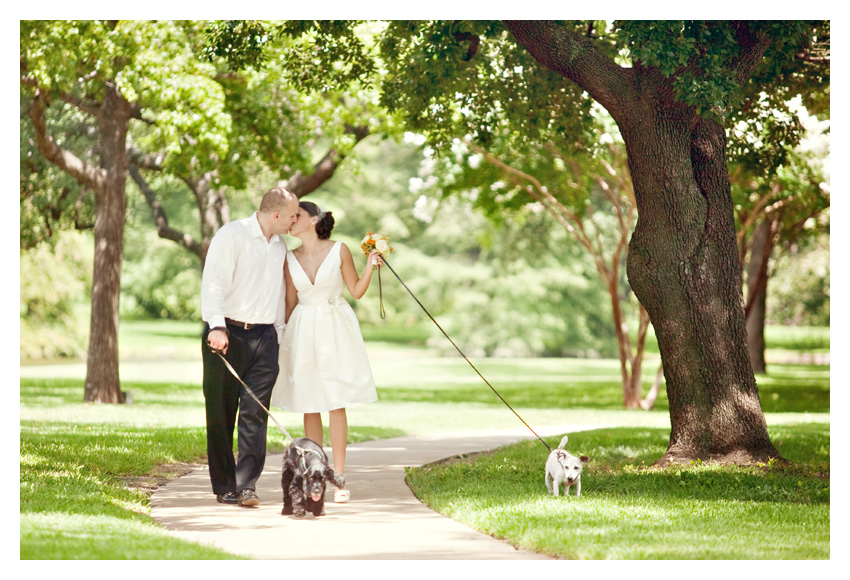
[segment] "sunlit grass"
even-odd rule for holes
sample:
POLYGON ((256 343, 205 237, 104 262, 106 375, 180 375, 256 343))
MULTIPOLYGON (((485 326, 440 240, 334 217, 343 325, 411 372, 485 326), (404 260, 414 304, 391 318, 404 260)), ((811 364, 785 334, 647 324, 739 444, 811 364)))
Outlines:
MULTIPOLYGON (((58 380, 21 380, 20 471, 21 559, 132 559, 165 558, 183 559, 232 557, 225 552, 170 538, 150 516, 149 488, 176 474, 171 465, 205 463, 206 437, 203 422, 203 396, 198 385, 132 384, 136 399, 132 405, 91 405, 82 402, 82 382, 76 379, 58 380), (183 420, 195 416, 194 424, 183 420)), ((349 434, 352 442, 398 435, 401 431, 379 427, 353 425, 349 434)), ((269 452, 281 452, 286 444, 284 435, 270 427, 268 441, 269 452)), ((289 430, 295 437, 303 434, 300 419, 290 414, 289 430)))
MULTIPOLYGON (((169 379, 168 364, 198 359, 200 331, 195 323, 121 322, 121 357, 155 361, 157 379, 122 382, 122 389, 133 393, 132 405, 98 405, 83 403, 83 374, 78 369, 66 378, 24 378, 20 384, 21 557, 27 559, 220 558, 225 553, 169 538, 149 515, 148 491, 129 485, 132 477, 153 483, 159 477, 173 477, 168 465, 205 461, 204 406, 199 373, 196 381, 169 379)), ((746 557, 748 523, 739 526, 742 535, 727 552, 699 545, 716 536, 709 516, 726 500, 724 513, 750 519, 752 504, 773 504, 757 499, 668 498, 658 506, 639 494, 648 481, 650 490, 670 487, 668 480, 639 471, 663 454, 669 430, 666 395, 662 392, 654 411, 623 411, 618 361, 589 359, 479 359, 473 362, 531 426, 635 426, 640 431, 607 431, 605 444, 590 448, 595 455, 584 484, 588 494, 581 504, 556 503, 540 492, 543 461, 532 443, 526 471, 528 495, 512 505, 483 505, 464 488, 439 492, 445 502, 468 506, 469 517, 507 521, 514 517, 526 522, 498 525, 522 527, 517 544, 541 547, 546 530, 535 517, 561 522, 589 516, 575 510, 591 504, 601 519, 584 521, 584 538, 569 558, 746 557), (688 532, 695 545, 647 548, 640 529, 664 539, 679 510, 696 523, 688 532), (634 529, 604 553, 592 547, 624 526, 634 529), (636 548, 625 545, 628 537, 640 539, 636 548), (612 489, 609 500, 599 497, 607 485, 612 489)), ((422 344, 422 329, 408 329, 396 338, 393 329, 382 329, 368 345, 381 401, 348 410, 351 442, 411 433, 523 427, 520 423, 460 357, 437 357, 432 351, 411 345, 422 344)), ((772 436, 784 455, 797 446, 800 455, 819 457, 819 472, 829 474, 828 426, 801 427, 799 421, 829 422, 829 366, 772 364, 767 375, 757 377, 772 436)), ((812 521, 798 518, 788 501, 775 508, 775 514, 814 531, 799 558, 822 557, 823 513, 825 509, 828 551, 828 476, 820 476, 827 488, 826 500, 810 500, 812 521)), ((466 483, 483 478, 483 486, 499 485, 507 472, 503 462, 481 473, 470 471, 466 483)), ((277 419, 295 436, 303 433, 300 415, 274 410, 277 419)), ((284 435, 269 427, 269 451, 283 450, 284 435)), ((644 389, 654 378, 658 361, 649 356, 645 366, 644 389)), ((779 546, 787 528, 775 529, 776 558, 791 557, 779 546)), ((575 434, 569 444, 581 445, 583 434, 575 434)), ((720 474, 726 486, 733 476, 720 474)), ((706 470, 697 479, 710 481, 706 470)), ((762 519, 762 527, 775 526, 762 519)))
POLYGON ((21 513, 21 540, 20 559, 89 560, 125 560, 160 559, 164 560, 209 559, 243 559, 214 548, 175 538, 169 535, 152 521, 140 521, 103 514, 79 514, 64 512, 60 507, 55 510, 36 513, 21 513))
MULTIPOLYGON (((437 464, 408 470, 408 482, 415 494, 434 509, 483 532, 504 539, 521 548, 565 558, 594 559, 826 559, 830 557, 829 424, 805 424, 770 429, 781 452, 795 463, 788 468, 777 465, 744 468, 702 464, 658 470, 649 466, 666 449, 667 431, 649 428, 611 429, 571 434, 568 449, 591 457, 582 475, 582 497, 554 497, 547 493, 542 476, 548 451, 536 441, 529 441, 449 464, 437 464)), ((546 440, 554 447, 560 438, 546 440)))

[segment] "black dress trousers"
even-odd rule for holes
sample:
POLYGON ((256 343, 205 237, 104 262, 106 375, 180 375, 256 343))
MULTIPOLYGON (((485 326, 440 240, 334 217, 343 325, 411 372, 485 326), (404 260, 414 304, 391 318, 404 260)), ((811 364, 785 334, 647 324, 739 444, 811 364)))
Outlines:
MULTIPOLYGON (((208 462, 213 493, 220 495, 233 491, 238 492, 244 489, 255 489, 265 463, 268 415, 228 370, 218 355, 212 352, 206 342, 210 326, 205 325, 202 341, 202 354, 204 371, 203 384, 206 412, 208 462), (238 429, 238 459, 234 461, 233 446, 234 425, 238 429)), ((279 371, 278 355, 279 351, 277 332, 273 324, 256 326, 248 330, 237 326, 228 325, 229 343, 226 359, 265 407, 269 407, 271 396, 279 371)))

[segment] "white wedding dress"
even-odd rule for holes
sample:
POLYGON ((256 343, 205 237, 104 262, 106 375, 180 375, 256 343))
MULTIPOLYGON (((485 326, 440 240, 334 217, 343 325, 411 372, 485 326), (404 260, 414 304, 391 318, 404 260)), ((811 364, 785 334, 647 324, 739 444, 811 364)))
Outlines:
POLYGON ((375 384, 358 321, 353 310, 343 297, 343 280, 341 272, 340 242, 336 242, 317 271, 315 282, 311 282, 292 251, 287 252, 287 267, 293 283, 298 292, 298 302, 290 316, 281 341, 279 354, 280 372, 272 394, 272 405, 291 412, 304 413, 324 412, 378 401, 375 384))

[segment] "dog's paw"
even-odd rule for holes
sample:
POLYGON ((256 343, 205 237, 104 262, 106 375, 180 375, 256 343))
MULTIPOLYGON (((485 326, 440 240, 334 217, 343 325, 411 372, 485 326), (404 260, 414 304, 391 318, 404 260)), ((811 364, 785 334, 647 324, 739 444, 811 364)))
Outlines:
POLYGON ((293 512, 293 508, 290 506, 284 506, 281 513, 283 515, 291 515, 293 512))
POLYGON ((301 518, 305 517, 306 513, 306 510, 302 509, 301 509, 293 511, 296 518, 301 518))

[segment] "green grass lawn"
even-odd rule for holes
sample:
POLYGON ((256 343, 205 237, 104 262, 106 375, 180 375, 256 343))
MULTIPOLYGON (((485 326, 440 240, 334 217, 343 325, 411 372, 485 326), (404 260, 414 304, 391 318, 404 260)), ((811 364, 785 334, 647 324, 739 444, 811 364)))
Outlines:
MULTIPOLYGON (((514 472, 524 501, 499 507, 495 496, 478 503, 482 492, 468 489, 427 492, 417 490, 433 485, 415 478, 439 474, 442 468, 431 467, 411 476, 412 487, 437 509, 471 514, 471 525, 524 546, 534 546, 535 518, 548 518, 557 524, 567 518, 590 517, 581 506, 593 506, 602 519, 588 520, 584 539, 559 540, 561 546, 533 548, 573 558, 734 558, 747 557, 746 544, 772 532, 780 520, 796 521, 813 532, 794 557, 779 547, 771 548, 774 557, 829 558, 829 366, 793 364, 769 365, 769 375, 757 377, 773 439, 785 455, 788 446, 804 449, 818 458, 817 465, 802 464, 789 471, 776 468, 730 473, 704 466, 655 473, 644 468, 663 453, 670 424, 663 392, 654 411, 623 411, 617 361, 566 359, 483 359, 474 363, 530 425, 607 426, 613 428, 571 435, 570 449, 585 446, 594 457, 584 479, 586 497, 570 504, 541 494, 543 462, 539 448, 519 448, 446 469, 469 469, 462 482, 501 482, 507 472, 514 472), (640 540, 643 549, 633 548, 643 522, 661 516, 661 522, 644 533, 662 536, 663 521, 674 531, 683 519, 695 523, 689 534, 704 538, 687 552, 684 541, 669 551, 640 540), (750 539, 732 543, 727 551, 713 544, 719 523, 732 528, 734 517, 758 520, 750 539), (681 495, 680 482, 717 481, 720 490, 735 484, 744 488, 738 496, 681 495), (600 537, 612 548, 601 553, 600 537), (773 511, 773 518, 753 515, 773 511), (775 499, 788 492, 790 499, 775 499)), ((42 378, 30 372, 20 383, 21 559, 203 559, 232 557, 224 552, 171 538, 150 516, 149 488, 160 479, 175 476, 175 466, 205 461, 203 398, 199 383, 160 378, 121 384, 133 394, 133 405, 91 405, 83 403, 83 375, 64 378, 42 378)), ((439 357, 418 345, 421 332, 404 331, 398 338, 386 328, 367 343, 381 402, 349 410, 350 442, 442 430, 509 428, 522 426, 460 357, 439 357)), ((185 323, 121 322, 121 359, 148 362, 159 371, 173 365, 193 364, 199 353, 199 326, 185 323)), ((279 411, 275 415, 294 436, 303 433, 300 416, 279 411)), ((283 450, 284 436, 270 427, 269 449, 283 450)), ((647 360, 645 386, 654 378, 658 360, 647 360)))
MULTIPOLYGON (((21 559, 204 559, 233 557, 222 551, 172 538, 150 517, 149 499, 152 486, 178 474, 175 465, 205 462, 206 442, 203 421, 203 399, 199 386, 161 383, 130 383, 135 398, 133 405, 89 405, 81 402, 82 381, 74 379, 22 379, 21 384, 20 468, 21 559)), ((349 435, 352 442, 399 435, 398 430, 353 425, 349 435)), ((284 450, 285 436, 272 427, 269 431, 269 453, 284 450)), ((303 435, 303 429, 292 415, 287 429, 295 436, 303 435)))
MULTIPOLYGON (((567 449, 592 458, 582 473, 582 497, 555 497, 547 493, 542 477, 547 451, 538 441, 528 441, 465 460, 408 469, 408 482, 415 494, 433 509, 492 536, 505 539, 520 548, 571 559, 830 559, 829 423, 807 423, 771 428, 771 435, 783 455, 794 462, 789 468, 776 465, 746 468, 699 464, 662 470, 648 467, 665 451, 669 432, 659 428, 617 428, 571 434, 567 449)), ((561 441, 559 437, 546 440, 553 448, 561 441)))

